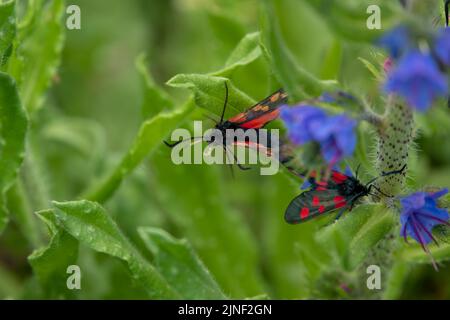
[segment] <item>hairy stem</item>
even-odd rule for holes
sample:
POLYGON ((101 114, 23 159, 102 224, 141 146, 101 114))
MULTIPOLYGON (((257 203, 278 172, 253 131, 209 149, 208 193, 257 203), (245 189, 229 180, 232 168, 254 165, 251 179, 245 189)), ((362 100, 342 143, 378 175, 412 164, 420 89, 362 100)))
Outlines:
MULTIPOLYGON (((412 110, 407 106, 390 97, 388 103, 385 114, 383 116, 381 125, 377 127, 378 140, 377 143, 377 156, 375 165, 377 171, 380 176, 390 171, 399 170, 408 163, 409 150, 413 139, 414 122, 412 110)), ((381 177, 377 180, 376 185, 385 193, 391 195, 396 195, 402 190, 406 177, 407 167, 401 174, 397 174, 381 177)))

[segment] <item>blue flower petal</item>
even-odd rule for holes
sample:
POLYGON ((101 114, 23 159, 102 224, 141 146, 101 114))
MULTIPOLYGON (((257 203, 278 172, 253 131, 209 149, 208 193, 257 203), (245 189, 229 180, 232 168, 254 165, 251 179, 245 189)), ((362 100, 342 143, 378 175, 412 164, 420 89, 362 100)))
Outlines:
POLYGON ((419 192, 414 193, 401 199, 402 211, 400 217, 400 221, 402 226, 400 232, 403 237, 410 236, 422 245, 425 250, 425 245, 433 241, 432 230, 436 225, 446 224, 450 218, 447 210, 438 207, 436 199, 448 192, 447 188, 435 193, 419 192))
POLYGON ((410 52, 401 59, 397 67, 388 74, 388 79, 384 86, 384 90, 388 93, 394 93, 404 98, 410 106, 421 112, 426 111, 431 105, 436 98, 446 96, 448 92, 447 78, 440 71, 437 64, 430 55, 423 54, 418 50, 410 52))

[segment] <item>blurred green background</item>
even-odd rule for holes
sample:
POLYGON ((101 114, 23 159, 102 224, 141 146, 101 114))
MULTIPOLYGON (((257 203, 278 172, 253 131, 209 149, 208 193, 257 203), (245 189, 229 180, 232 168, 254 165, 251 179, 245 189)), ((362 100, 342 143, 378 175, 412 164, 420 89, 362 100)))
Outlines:
MULTIPOLYGON (((50 200, 65 201, 80 199, 88 187, 94 185, 115 168, 132 143, 142 123, 156 114, 151 102, 145 100, 146 89, 145 72, 151 73, 155 86, 167 93, 166 111, 179 108, 189 99, 189 91, 164 85, 171 77, 183 73, 208 74, 221 69, 244 35, 261 30, 261 0, 73 0, 81 9, 81 30, 64 30, 65 41, 60 64, 42 108, 32 121, 25 167, 21 175, 29 200, 29 212, 51 207, 50 200)), ((119 227, 145 257, 151 261, 152 256, 137 232, 138 227, 149 226, 163 229, 176 238, 187 238, 226 296, 234 298, 268 297, 282 299, 315 298, 379 298, 379 293, 365 289, 365 269, 360 267, 350 270, 341 267, 341 248, 321 244, 318 234, 325 220, 295 226, 287 225, 283 218, 284 210, 291 199, 299 193, 300 182, 283 172, 273 176, 261 176, 258 169, 242 172, 236 169, 234 180, 225 166, 188 165, 176 166, 170 160, 170 151, 157 136, 157 146, 136 169, 129 173, 115 193, 103 206, 119 227), (362 286, 349 293, 341 288, 356 277, 362 286)), ((320 80, 338 79, 342 87, 377 101, 379 84, 358 57, 362 57, 379 67, 380 54, 371 43, 374 37, 364 26, 368 1, 345 1, 346 5, 310 0, 271 1, 280 33, 295 62, 320 80), (349 32, 348 25, 358 29, 360 34, 349 32)), ((132 280, 126 267, 116 259, 81 244, 77 262, 82 271, 82 290, 49 295, 40 284, 27 260, 32 251, 48 243, 43 223, 33 216, 31 224, 38 234, 35 242, 12 213, 12 220, 0 238, 0 298, 39 298, 58 297, 97 299, 120 298, 147 298, 146 292, 132 280)), ((429 185, 442 187, 450 183, 450 112, 441 106, 429 114, 418 118, 419 128, 410 187, 417 189, 429 185)), ((409 264, 400 283, 395 283, 392 298, 450 299, 450 267, 443 263, 438 274, 427 264, 409 264)), ((235 69, 225 75, 236 87, 256 101, 265 97, 280 86, 272 67, 263 53, 251 62, 235 69)), ((392 24, 400 7, 393 3, 394 8, 386 9, 386 27, 392 24)), ((185 117, 185 127, 194 119, 204 119, 205 111, 195 111, 185 117)), ((373 150, 371 133, 363 130, 366 137, 364 148, 369 155, 373 150)), ((367 166, 365 179, 374 172, 367 166)), ((439 6, 435 5, 432 14, 439 15, 439 6)), ((349 215, 356 215, 366 209, 362 207, 349 215)), ((383 5, 390 1, 374 1, 383 5)))

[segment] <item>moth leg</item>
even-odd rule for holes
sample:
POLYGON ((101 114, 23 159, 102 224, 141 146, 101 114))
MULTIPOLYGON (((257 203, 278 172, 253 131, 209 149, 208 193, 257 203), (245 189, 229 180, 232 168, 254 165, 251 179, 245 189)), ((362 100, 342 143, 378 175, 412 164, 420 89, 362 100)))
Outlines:
MULTIPOLYGON (((344 212, 348 209, 347 207, 343 207, 338 213, 335 218, 334 221, 335 222, 336 222, 340 219, 344 212)), ((350 210, 351 212, 351 207, 350 210)))
MULTIPOLYGON (((231 175, 233 180, 235 177, 233 168, 233 164, 232 161, 230 161, 231 163, 228 164, 228 166, 230 169, 231 175)), ((229 156, 228 151, 228 149, 224 144, 223 148, 225 152, 227 160, 231 160, 229 156)))
MULTIPOLYGON (((244 170, 248 170, 252 169, 250 167, 246 167, 239 163, 237 156, 232 152, 230 152, 233 156, 237 166, 238 166, 239 169, 244 170)), ((225 146, 226 150, 229 150, 227 146, 225 146)))

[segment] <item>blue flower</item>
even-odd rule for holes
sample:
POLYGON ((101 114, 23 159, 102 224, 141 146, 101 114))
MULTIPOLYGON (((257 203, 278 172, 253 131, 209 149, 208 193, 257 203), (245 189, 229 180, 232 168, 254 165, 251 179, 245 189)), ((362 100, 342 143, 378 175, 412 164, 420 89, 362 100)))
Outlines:
POLYGON ((343 157, 350 156, 354 151, 356 144, 356 136, 354 132, 356 121, 343 114, 334 116, 329 116, 320 108, 313 106, 308 106, 300 105, 292 108, 282 107, 280 115, 288 130, 288 135, 293 144, 302 145, 309 142, 315 142, 320 145, 323 158, 331 165, 335 164, 340 161, 343 157))
POLYGON ((444 28, 439 33, 435 43, 435 52, 439 60, 444 64, 449 67, 450 67, 450 28, 444 28))
POLYGON ((400 58, 403 54, 413 46, 413 43, 411 39, 410 33, 407 27, 403 25, 399 25, 382 36, 377 42, 378 45, 388 51, 390 56, 395 60, 400 58))
POLYGON ((426 245, 433 241, 437 243, 436 239, 432 236, 432 229, 437 225, 443 224, 450 225, 448 222, 449 218, 449 213, 444 209, 438 207, 437 203, 437 199, 448 193, 448 189, 444 189, 435 193, 421 192, 417 192, 400 199, 402 209, 400 217, 401 227, 400 233, 406 241, 408 235, 417 241, 428 254, 429 252, 426 245))
POLYGON ((281 108, 280 116, 288 130, 289 139, 295 144, 300 145, 304 144, 313 140, 312 132, 313 132, 315 128, 319 126, 327 116, 325 112, 321 109, 313 106, 300 105, 295 107, 290 108, 286 106, 281 108))
POLYGON ((420 111, 426 111, 437 97, 446 96, 448 91, 447 80, 445 76, 440 71, 436 63, 430 55, 423 54, 416 50, 410 52, 401 59, 397 67, 388 74, 388 78, 383 89, 388 93, 394 93, 405 98, 409 105, 420 111))

